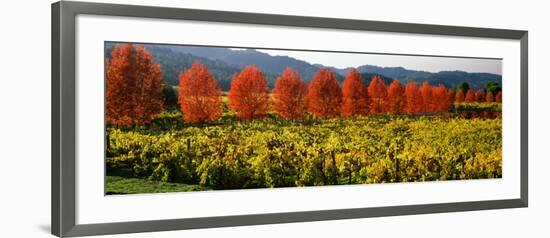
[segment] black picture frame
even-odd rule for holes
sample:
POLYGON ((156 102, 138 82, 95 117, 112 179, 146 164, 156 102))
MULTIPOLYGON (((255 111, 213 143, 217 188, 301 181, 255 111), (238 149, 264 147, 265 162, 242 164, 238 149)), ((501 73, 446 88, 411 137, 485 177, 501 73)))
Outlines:
POLYGON ((52 4, 52 56, 52 73, 51 77, 52 89, 52 101, 51 136, 52 141, 51 164, 52 180, 51 203, 51 234, 61 237, 68 237, 94 235, 220 227, 344 219, 464 211, 528 207, 528 31, 419 24, 311 17, 200 10, 144 6, 62 1, 52 4), (520 44, 521 76, 521 139, 521 178, 520 199, 515 199, 398 206, 281 213, 211 217, 94 224, 75 224, 76 215, 75 198, 76 191, 75 152, 76 126, 75 81, 75 17, 80 14, 186 20, 232 23, 237 23, 353 30, 459 36, 518 40, 520 44))

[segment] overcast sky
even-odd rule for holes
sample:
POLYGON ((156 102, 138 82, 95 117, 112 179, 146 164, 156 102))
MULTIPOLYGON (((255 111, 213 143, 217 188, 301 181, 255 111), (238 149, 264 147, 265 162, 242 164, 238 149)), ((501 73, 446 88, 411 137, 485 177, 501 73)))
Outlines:
POLYGON ((501 75, 502 67, 502 61, 499 59, 483 59, 444 57, 412 56, 394 55, 372 54, 344 53, 322 52, 298 51, 276 50, 257 50, 272 55, 276 55, 287 56, 302 60, 312 64, 321 64, 327 66, 331 66, 339 68, 356 67, 367 64, 385 67, 394 67, 401 66, 408 69, 428 71, 429 72, 450 71, 459 70, 469 72, 477 72, 492 73, 501 75))

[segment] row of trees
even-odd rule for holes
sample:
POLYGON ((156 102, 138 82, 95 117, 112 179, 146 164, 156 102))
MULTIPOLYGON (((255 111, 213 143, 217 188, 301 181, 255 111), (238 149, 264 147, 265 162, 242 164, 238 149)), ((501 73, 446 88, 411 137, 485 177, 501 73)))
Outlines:
MULTIPOLYGON (((448 111, 455 101, 460 102, 491 102, 495 101, 491 91, 485 95, 481 89, 475 93, 469 89, 465 98, 461 89, 456 92, 447 89, 444 85, 432 86, 426 81, 420 86, 412 80, 404 86, 396 79, 388 86, 380 76, 373 76, 368 86, 364 84, 364 80, 355 69, 351 69, 345 77, 341 89, 334 72, 327 69, 320 69, 308 84, 303 81, 298 72, 290 68, 285 69, 276 82, 271 97, 264 75, 257 66, 247 66, 239 73, 234 76, 227 96, 229 108, 241 119, 251 119, 265 116, 271 107, 282 118, 293 120, 303 119, 309 113, 318 118, 329 118, 339 116, 356 116, 372 114, 430 113, 448 111)), ((192 122, 202 122, 215 120, 221 116, 221 91, 216 85, 215 79, 208 73, 208 69, 199 62, 195 62, 190 69, 180 74, 179 95, 179 101, 185 120, 192 122)), ((500 92, 495 99, 500 102, 502 96, 500 92)))
POLYGON ((470 90, 467 90, 466 94, 461 90, 457 90, 455 98, 456 103, 457 102, 498 102, 502 102, 502 93, 500 90, 495 96, 492 91, 487 91, 486 95, 483 90, 480 89, 475 92, 475 94, 473 90, 469 89, 470 90))
MULTIPOLYGON (((420 86, 412 81, 403 86, 399 81, 395 80, 388 86, 379 75, 372 77, 368 86, 364 84, 364 80, 355 69, 349 71, 340 87, 333 71, 321 68, 307 85, 297 72, 290 68, 286 69, 277 80, 271 96, 265 77, 257 66, 247 66, 239 73, 234 75, 228 95, 228 107, 241 119, 251 119, 265 116, 271 108, 281 117, 290 120, 301 120, 309 113, 318 118, 329 118, 339 116, 355 116, 373 114, 427 113, 448 111, 455 101, 462 102, 500 101, 502 96, 500 92, 495 96, 489 91, 486 96, 481 90, 475 93, 471 89, 465 93, 461 90, 454 91, 446 89, 444 85, 432 86, 426 81, 420 86)), ((155 118, 163 109, 164 96, 163 92, 164 84, 160 65, 154 62, 151 53, 139 45, 124 44, 113 49, 111 59, 106 59, 106 103, 107 121, 112 124, 129 126, 146 124, 155 118)), ((222 93, 215 80, 206 67, 197 61, 188 70, 180 72, 178 100, 185 121, 197 123, 217 120, 222 114, 222 93)))
MULTIPOLYGON (((317 118, 329 118, 339 116, 355 116, 372 114, 395 113, 412 113, 443 112, 449 110, 453 102, 453 93, 443 86, 433 87, 426 82, 420 87, 414 82, 409 82, 404 88, 399 81, 394 80, 388 87, 380 76, 374 76, 367 87, 363 82, 363 78, 354 68, 348 73, 343 82, 341 89, 334 72, 327 69, 320 69, 310 82, 306 84, 295 70, 288 67, 276 81, 271 100, 266 81, 260 69, 255 66, 247 66, 238 74, 234 76, 228 96, 228 104, 239 119, 251 119, 265 116, 271 107, 280 117, 291 120, 303 119, 309 112, 317 118)), ((216 85, 215 79, 208 73, 208 69, 199 62, 195 62, 190 69, 180 74, 179 94, 178 98, 185 120, 192 122, 203 122, 215 120, 220 117, 222 112, 221 91, 216 85)))

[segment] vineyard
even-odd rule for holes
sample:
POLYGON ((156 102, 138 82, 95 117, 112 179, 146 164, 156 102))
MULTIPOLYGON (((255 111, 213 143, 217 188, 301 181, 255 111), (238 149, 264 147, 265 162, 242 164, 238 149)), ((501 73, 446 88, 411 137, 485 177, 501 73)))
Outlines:
POLYGON ((286 121, 274 116, 250 122, 226 122, 218 125, 200 126, 186 125, 178 112, 168 114, 164 114, 149 127, 131 130, 108 129, 109 147, 107 153, 108 171, 124 172, 126 177, 137 177, 160 181, 200 185, 200 189, 230 189, 347 184, 401 182, 490 178, 502 177, 501 156, 501 119, 477 119, 422 117, 417 118, 380 116, 360 117, 353 119, 335 119, 295 123, 286 121))
POLYGON ((394 79, 388 86, 380 75, 373 75, 367 83, 355 69, 351 69, 342 83, 338 82, 333 71, 321 67, 308 83, 304 82, 297 71, 287 67, 277 79, 273 89, 269 89, 262 70, 253 65, 245 66, 240 73, 234 74, 229 92, 222 92, 208 68, 198 62, 180 73, 178 86, 173 91, 170 85, 170 100, 163 80, 161 67, 143 47, 127 44, 113 48, 112 59, 106 59, 106 194, 116 194, 307 186, 409 182, 496 178, 502 178, 502 93, 499 85, 490 83, 483 89, 472 90, 466 83, 450 90, 441 84, 437 86, 409 81, 405 85, 394 79), (167 105, 167 101, 177 101, 175 105, 167 105))

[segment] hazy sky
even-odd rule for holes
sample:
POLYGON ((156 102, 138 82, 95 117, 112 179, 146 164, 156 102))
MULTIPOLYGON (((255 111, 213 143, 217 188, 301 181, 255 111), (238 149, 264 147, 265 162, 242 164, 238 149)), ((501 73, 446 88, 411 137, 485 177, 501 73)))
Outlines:
POLYGON ((430 72, 449 71, 459 70, 469 72, 479 72, 492 73, 501 75, 502 67, 502 61, 499 59, 479 59, 467 58, 445 57, 414 56, 392 55, 370 54, 346 53, 321 52, 299 51, 275 50, 257 50, 272 55, 277 55, 288 56, 314 64, 321 64, 327 66, 331 66, 339 68, 356 67, 367 64, 385 67, 392 67, 401 66, 408 69, 421 70, 430 72))

